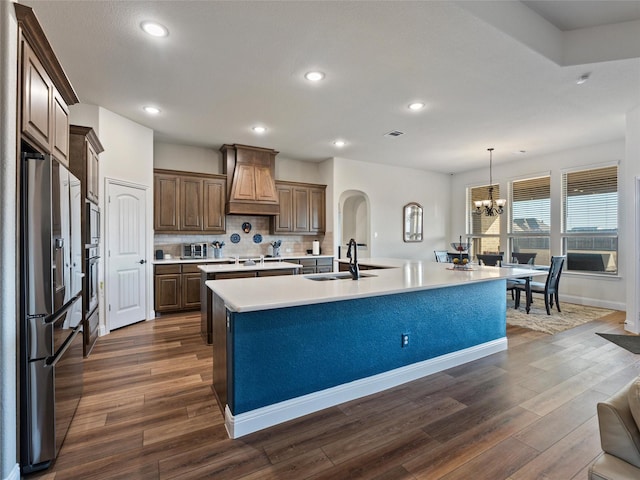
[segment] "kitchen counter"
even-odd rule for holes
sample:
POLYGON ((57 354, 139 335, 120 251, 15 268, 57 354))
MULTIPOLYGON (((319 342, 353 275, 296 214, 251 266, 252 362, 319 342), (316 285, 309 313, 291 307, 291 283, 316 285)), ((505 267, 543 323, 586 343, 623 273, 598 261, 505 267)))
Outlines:
POLYGON ((241 283, 235 282, 223 283, 208 280, 207 286, 223 299, 227 308, 234 312, 246 312, 338 301, 359 298, 403 293, 421 290, 448 287, 513 277, 525 277, 540 274, 525 268, 473 266, 473 270, 451 270, 454 264, 383 258, 364 259, 359 264, 380 268, 375 270, 365 270, 358 281, 347 279, 328 281, 314 281, 309 278, 327 275, 321 274, 288 277, 270 278, 268 288, 256 279, 248 279, 241 283))
POLYGON ((265 262, 262 266, 259 261, 259 260, 252 265, 245 265, 243 261, 237 264, 233 263, 223 263, 199 265, 199 270, 207 274, 212 274, 226 272, 238 272, 261 271, 268 271, 288 269, 299 269, 303 267, 301 265, 284 261, 268 262, 265 258, 265 262))
MULTIPOLYGON (((224 263, 232 263, 236 260, 234 257, 212 258, 214 257, 198 258, 179 258, 163 259, 157 259, 152 262, 155 265, 180 264, 201 264, 224 263)), ((294 259, 313 258, 333 258, 333 255, 320 255, 300 254, 298 255, 289 255, 277 257, 265 257, 265 262, 280 262, 294 259)), ((259 255, 257 256, 243 256, 239 258, 240 263, 250 259, 258 263, 260 259, 259 255)))
POLYGON ((316 282, 310 278, 328 276, 323 274, 228 281, 207 281, 214 305, 213 328, 213 390, 225 417, 225 425, 231 438, 236 438, 303 415, 387 389, 507 349, 506 326, 506 278, 529 276, 540 272, 516 267, 475 267, 471 270, 451 270, 453 264, 393 259, 363 259, 363 264, 384 269, 363 271, 364 276, 355 282, 352 278, 316 282))

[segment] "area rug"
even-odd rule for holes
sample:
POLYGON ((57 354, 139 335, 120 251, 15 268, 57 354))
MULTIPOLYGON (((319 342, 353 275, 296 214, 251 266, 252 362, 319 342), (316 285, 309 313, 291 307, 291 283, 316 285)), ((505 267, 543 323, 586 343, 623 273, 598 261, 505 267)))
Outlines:
POLYGON ((640 336, 632 335, 609 334, 603 333, 598 333, 596 334, 615 344, 635 354, 640 354, 640 336))
POLYGON ((562 312, 558 312, 555 307, 552 310, 551 315, 547 315, 544 303, 544 299, 540 297, 535 297, 529 314, 526 313, 524 302, 522 300, 519 310, 514 309, 514 302, 508 293, 507 298, 507 324, 521 327, 550 334, 555 334, 599 318, 614 312, 614 310, 605 309, 562 302, 560 304, 562 312))

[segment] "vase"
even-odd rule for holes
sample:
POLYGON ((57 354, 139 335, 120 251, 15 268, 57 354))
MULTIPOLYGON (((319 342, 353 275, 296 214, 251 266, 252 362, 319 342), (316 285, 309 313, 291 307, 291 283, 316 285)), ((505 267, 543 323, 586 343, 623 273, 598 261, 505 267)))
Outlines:
POLYGON ((214 258, 222 258, 222 248, 213 248, 213 254, 214 258))

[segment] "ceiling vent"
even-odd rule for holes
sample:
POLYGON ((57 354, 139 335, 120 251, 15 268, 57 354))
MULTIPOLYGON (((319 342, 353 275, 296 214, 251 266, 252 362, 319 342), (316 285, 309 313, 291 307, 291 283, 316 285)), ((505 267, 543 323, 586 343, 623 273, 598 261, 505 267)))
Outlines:
POLYGON ((405 134, 405 133, 397 130, 393 130, 385 134, 384 136, 389 137, 398 137, 405 134))

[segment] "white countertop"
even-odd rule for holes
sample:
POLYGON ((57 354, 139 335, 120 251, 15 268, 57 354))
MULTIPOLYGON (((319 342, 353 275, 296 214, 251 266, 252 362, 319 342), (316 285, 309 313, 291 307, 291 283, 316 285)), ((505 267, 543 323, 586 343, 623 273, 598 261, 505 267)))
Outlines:
MULTIPOLYGON (((182 264, 200 264, 225 263, 234 262, 234 257, 212 258, 214 257, 196 258, 175 258, 155 260, 151 263, 155 265, 182 264)), ((333 258, 333 255, 320 255, 300 254, 298 255, 289 255, 277 257, 265 257, 265 262, 280 262, 292 259, 315 258, 333 258)), ((257 256, 241 256, 239 260, 241 263, 249 259, 259 263, 259 255, 257 256)))
POLYGON ((472 270, 451 270, 453 264, 424 261, 379 258, 362 260, 364 264, 391 267, 386 269, 361 271, 361 279, 355 281, 350 278, 328 281, 313 281, 308 277, 319 277, 338 274, 319 274, 224 280, 209 280, 205 284, 224 300, 228 309, 237 312, 246 312, 313 304, 439 288, 455 286, 473 282, 479 282, 514 277, 526 277, 547 273, 543 271, 512 267, 491 267, 474 265, 472 270))
POLYGON ((220 264, 205 264, 198 267, 202 272, 209 273, 235 272, 242 271, 258 271, 271 270, 294 269, 302 268, 302 265, 283 261, 265 262, 262 266, 259 261, 252 265, 245 265, 242 261, 238 264, 230 264, 224 263, 220 264))

